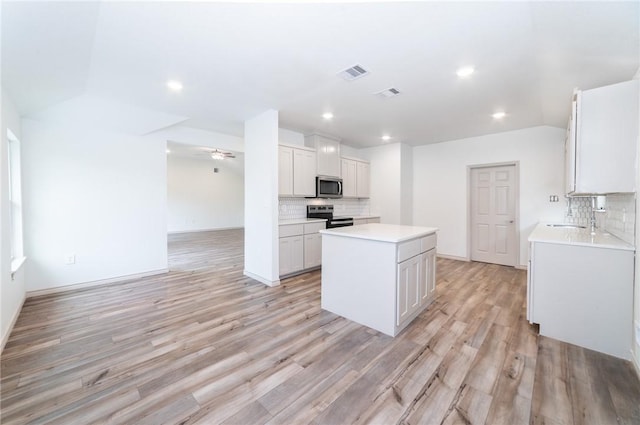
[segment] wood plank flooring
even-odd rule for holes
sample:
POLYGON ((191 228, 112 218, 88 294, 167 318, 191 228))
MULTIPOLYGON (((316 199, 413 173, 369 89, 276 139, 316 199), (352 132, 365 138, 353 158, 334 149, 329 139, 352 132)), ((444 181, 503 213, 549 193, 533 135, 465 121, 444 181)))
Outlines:
POLYGON ((6 424, 36 423, 59 424, 371 424, 640 424, 640 385, 630 363, 537 335, 525 318, 526 272, 495 265, 438 259, 436 302, 396 338, 391 338, 320 309, 320 271, 285 280, 280 287, 270 288, 243 276, 243 235, 241 229, 170 236, 170 274, 28 299, 1 357, 1 421, 6 424))

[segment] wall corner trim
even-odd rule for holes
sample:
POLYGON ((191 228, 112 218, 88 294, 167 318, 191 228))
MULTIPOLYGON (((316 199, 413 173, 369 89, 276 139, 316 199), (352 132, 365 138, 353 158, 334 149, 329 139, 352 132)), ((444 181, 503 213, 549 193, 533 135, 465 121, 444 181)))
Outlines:
POLYGON ((26 298, 26 293, 23 297, 19 307, 15 312, 10 324, 5 334, 0 342, 0 354, 2 354, 5 346, 21 312, 27 297, 26 298))
POLYGON ((243 272, 244 275, 268 286, 271 287, 279 286, 280 284, 280 279, 272 281, 252 273, 245 270, 243 272))

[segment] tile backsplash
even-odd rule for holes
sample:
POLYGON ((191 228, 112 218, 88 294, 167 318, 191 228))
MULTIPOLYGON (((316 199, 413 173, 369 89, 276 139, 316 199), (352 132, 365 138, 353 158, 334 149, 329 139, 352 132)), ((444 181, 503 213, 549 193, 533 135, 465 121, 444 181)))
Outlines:
MULTIPOLYGON (((634 244, 635 238, 635 194, 612 194, 606 195, 605 212, 596 212, 596 226, 614 235, 628 243, 634 244)), ((590 226, 591 208, 591 197, 577 197, 571 199, 571 209, 567 208, 567 213, 565 217, 565 222, 578 224, 586 226, 590 226)))
POLYGON ((635 238, 635 194, 609 194, 606 198, 605 230, 630 244, 634 244, 635 238))
POLYGON ((371 215, 369 199, 317 199, 295 198, 279 198, 279 220, 306 218, 306 205, 334 205, 334 215, 339 216, 358 216, 371 215))

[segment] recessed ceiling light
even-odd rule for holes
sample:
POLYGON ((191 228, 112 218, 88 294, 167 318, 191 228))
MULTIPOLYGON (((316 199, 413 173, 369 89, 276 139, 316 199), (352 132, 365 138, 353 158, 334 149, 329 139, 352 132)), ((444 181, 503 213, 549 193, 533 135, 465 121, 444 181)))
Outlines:
POLYGON ((167 82, 167 86, 170 90, 175 91, 181 91, 183 88, 183 86, 181 82, 175 80, 171 80, 167 82))
POLYGON ((166 151, 167 155, 168 154, 172 151, 171 150, 167 148, 166 151))
POLYGON ((328 112, 322 115, 323 119, 327 120, 331 120, 334 117, 332 113, 328 112))
POLYGON ((461 78, 467 78, 473 74, 475 69, 471 66, 460 67, 456 72, 457 76, 461 78))
POLYGON ((493 114, 492 115, 493 118, 496 119, 501 119, 505 117, 506 115, 507 114, 503 111, 500 111, 493 114))
POLYGON ((384 135, 380 138, 385 141, 389 141, 391 138, 392 137, 388 135, 384 135))

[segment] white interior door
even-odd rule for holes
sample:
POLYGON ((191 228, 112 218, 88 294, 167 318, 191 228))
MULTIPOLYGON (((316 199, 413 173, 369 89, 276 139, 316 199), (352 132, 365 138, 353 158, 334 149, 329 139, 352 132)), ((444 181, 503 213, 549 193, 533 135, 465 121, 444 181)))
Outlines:
POLYGON ((471 224, 471 260, 512 266, 516 266, 517 256, 516 209, 516 178, 515 165, 475 168, 471 168, 471 202, 470 206, 471 224))

